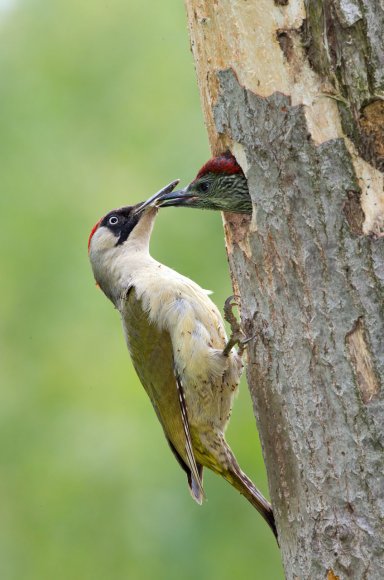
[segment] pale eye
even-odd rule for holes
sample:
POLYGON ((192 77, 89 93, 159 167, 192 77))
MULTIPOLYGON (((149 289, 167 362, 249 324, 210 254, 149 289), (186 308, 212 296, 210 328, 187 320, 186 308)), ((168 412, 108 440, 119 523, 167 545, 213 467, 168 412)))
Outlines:
POLYGON ((114 216, 111 216, 109 219, 109 224, 113 226, 117 224, 119 220, 118 221, 118 217, 114 216))

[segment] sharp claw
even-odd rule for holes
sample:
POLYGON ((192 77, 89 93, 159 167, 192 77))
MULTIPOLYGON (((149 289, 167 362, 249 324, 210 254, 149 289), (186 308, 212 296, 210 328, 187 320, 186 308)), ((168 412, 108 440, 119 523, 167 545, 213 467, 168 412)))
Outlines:
POLYGON ((241 356, 249 342, 255 339, 257 335, 258 334, 255 334, 251 336, 238 342, 238 346, 239 346, 238 350, 238 354, 241 356))
POLYGON ((224 317, 226 321, 230 324, 231 330, 231 334, 230 338, 223 351, 223 356, 228 356, 233 347, 237 344, 239 348, 238 349, 238 353, 241 357, 248 342, 254 338, 254 335, 246 339, 241 329, 240 325, 233 312, 233 307, 237 305, 231 301, 240 298, 234 295, 226 299, 224 307, 224 317))
POLYGON ((249 342, 256 338, 257 334, 255 334, 247 338, 242 341, 242 345, 246 346, 249 342))

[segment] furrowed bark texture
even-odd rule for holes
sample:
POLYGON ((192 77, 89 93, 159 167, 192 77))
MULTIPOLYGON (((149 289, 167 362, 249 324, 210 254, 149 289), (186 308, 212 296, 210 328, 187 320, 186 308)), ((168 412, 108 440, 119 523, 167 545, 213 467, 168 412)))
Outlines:
POLYGON ((245 169, 254 206, 253 217, 231 214, 224 216, 228 255, 235 292, 241 296, 241 312, 245 335, 259 337, 249 344, 247 375, 266 462, 271 497, 276 516, 286 577, 305 579, 384 579, 384 424, 383 401, 384 342, 384 221, 382 132, 384 127, 383 96, 384 17, 379 2, 348 0, 282 1, 186 0, 190 33, 208 132, 214 154, 229 147, 245 169))

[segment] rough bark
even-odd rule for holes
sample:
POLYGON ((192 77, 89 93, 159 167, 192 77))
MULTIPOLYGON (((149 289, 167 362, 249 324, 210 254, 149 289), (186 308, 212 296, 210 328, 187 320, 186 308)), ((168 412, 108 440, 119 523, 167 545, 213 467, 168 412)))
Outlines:
POLYGON ((252 217, 226 214, 224 221, 229 262, 235 291, 241 296, 241 315, 246 335, 257 334, 258 339, 249 345, 247 376, 263 448, 273 506, 275 511, 286 578, 315 579, 335 578, 384 579, 384 424, 383 401, 384 341, 384 236, 383 156, 384 14, 380 2, 360 0, 255 1, 237 0, 186 0, 191 40, 208 132, 214 154, 230 147, 246 173, 254 208, 252 217))

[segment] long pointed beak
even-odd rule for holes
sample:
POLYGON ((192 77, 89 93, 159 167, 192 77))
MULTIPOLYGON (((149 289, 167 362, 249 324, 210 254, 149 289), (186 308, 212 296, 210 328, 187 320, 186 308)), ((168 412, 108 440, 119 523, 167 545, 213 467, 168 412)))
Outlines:
POLYGON ((135 213, 141 213, 145 208, 150 207, 156 206, 159 204, 155 203, 168 194, 170 194, 179 182, 180 180, 178 179, 173 181, 164 187, 152 196, 147 200, 137 207, 135 213))
POLYGON ((186 205, 196 199, 196 195, 190 194, 188 190, 188 186, 184 188, 179 190, 178 190, 165 194, 158 199, 157 207, 166 207, 173 206, 186 205))

